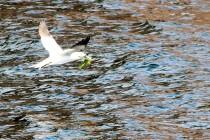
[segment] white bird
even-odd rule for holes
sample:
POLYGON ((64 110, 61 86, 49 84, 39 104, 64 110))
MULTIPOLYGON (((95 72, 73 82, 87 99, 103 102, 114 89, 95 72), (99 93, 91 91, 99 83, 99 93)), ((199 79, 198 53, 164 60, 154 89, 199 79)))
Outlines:
POLYGON ((63 50, 57 43, 54 39, 52 35, 50 34, 46 24, 44 21, 41 21, 39 27, 39 34, 41 38, 41 42, 44 47, 48 52, 49 53, 49 57, 40 62, 36 64, 31 66, 31 67, 40 69, 43 67, 44 67, 52 65, 58 65, 83 59, 88 56, 83 52, 83 51, 90 39, 90 37, 86 37, 88 38, 82 40, 76 44, 71 47, 73 48, 69 49, 63 50))

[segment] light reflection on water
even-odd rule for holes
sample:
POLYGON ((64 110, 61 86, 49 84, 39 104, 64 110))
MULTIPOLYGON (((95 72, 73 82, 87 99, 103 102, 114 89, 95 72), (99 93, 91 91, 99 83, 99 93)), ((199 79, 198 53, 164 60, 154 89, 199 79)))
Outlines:
MULTIPOLYGON (((92 1, 85 0, 66 2, 68 1, 55 1, 51 3, 35 0, 31 2, 15 1, 0 2, 1 13, 0 18, 0 116, 0 137, 14 139, 123 139, 208 139, 210 126, 209 101, 209 51, 209 21, 198 16, 203 13, 202 8, 194 1, 187 3, 179 1, 175 3, 166 1, 157 2, 147 1, 103 1, 98 0, 92 1), (94 57, 94 62, 88 69, 80 70, 77 63, 72 63, 59 66, 54 66, 39 70, 28 68, 34 63, 46 57, 47 53, 41 45, 37 31, 38 23, 44 19, 48 22, 50 30, 58 42, 66 48, 80 39, 88 35, 93 36, 87 50, 94 57), (190 13, 187 18, 181 21, 186 14, 175 14, 180 13, 190 13), (191 10, 187 8, 190 4, 191 10)), ((207 2, 201 1, 202 5, 207 2)))

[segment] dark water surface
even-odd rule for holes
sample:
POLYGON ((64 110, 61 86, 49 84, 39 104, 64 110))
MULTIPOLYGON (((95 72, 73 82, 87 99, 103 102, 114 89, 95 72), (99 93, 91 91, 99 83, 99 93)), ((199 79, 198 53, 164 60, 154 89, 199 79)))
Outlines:
POLYGON ((63 0, 51 1, 34 0, 30 2, 19 0, 0 0, 0 138, 7 139, 40 139, 44 140, 71 139, 181 139, 210 139, 210 18, 210 2, 206 0, 81 0, 67 1, 63 0), (81 71, 78 67, 79 63, 69 63, 64 65, 47 67, 41 70, 28 68, 33 64, 47 57, 47 53, 41 45, 38 34, 38 28, 39 22, 44 19, 47 23, 50 30, 59 44, 66 48, 88 35, 92 36, 87 50, 95 60, 89 68, 81 71))

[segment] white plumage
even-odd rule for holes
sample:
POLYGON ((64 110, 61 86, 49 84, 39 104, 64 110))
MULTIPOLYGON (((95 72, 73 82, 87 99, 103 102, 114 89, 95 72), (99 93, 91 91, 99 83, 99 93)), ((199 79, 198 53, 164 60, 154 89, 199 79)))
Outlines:
MULTIPOLYGON (((32 65, 33 68, 37 68, 42 69, 40 68, 45 67, 51 65, 58 65, 83 59, 86 55, 85 53, 80 50, 77 50, 76 47, 72 48, 73 49, 68 49, 64 50, 60 47, 54 39, 52 35, 49 32, 46 23, 43 21, 41 21, 39 27, 39 34, 41 38, 41 42, 44 47, 48 52, 49 53, 49 57, 38 63, 34 65, 32 65)), ((88 39, 86 43, 90 40, 88 39)))

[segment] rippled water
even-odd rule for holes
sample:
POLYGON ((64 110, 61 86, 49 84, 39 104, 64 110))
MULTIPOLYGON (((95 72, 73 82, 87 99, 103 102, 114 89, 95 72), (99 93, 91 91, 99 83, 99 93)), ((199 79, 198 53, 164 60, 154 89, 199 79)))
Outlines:
POLYGON ((19 0, 0 1, 0 138, 17 139, 42 139, 46 140, 63 139, 210 139, 210 46, 210 3, 206 0, 117 0, 100 0, 48 1, 33 0, 32 2, 19 0), (87 50, 94 59, 93 65, 84 70, 80 70, 77 63, 69 63, 64 65, 47 67, 41 70, 28 68, 33 64, 48 56, 41 44, 37 32, 39 23, 42 19, 46 20, 51 32, 59 43, 66 48, 88 35, 92 38, 87 50))

